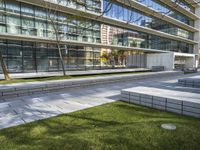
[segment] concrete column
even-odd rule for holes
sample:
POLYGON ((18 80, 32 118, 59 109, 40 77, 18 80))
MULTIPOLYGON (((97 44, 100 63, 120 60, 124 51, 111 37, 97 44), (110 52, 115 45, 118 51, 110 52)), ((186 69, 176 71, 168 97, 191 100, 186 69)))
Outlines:
MULTIPOLYGON (((194 54, 199 55, 200 51, 199 52, 200 46, 200 19, 199 19, 195 21, 195 28, 199 29, 199 32, 196 32, 194 35, 194 39, 195 41, 199 41, 199 44, 196 44, 194 47, 194 54)), ((200 7, 197 7, 195 10, 195 14, 198 16, 200 16, 200 7)), ((197 58, 198 60, 195 61, 198 61, 199 59, 199 58, 198 56, 197 58)))

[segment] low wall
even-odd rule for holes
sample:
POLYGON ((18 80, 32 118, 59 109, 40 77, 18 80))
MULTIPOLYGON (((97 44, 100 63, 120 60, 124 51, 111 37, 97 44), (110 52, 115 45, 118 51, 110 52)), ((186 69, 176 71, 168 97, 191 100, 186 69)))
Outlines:
POLYGON ((200 88, 200 77, 199 79, 195 79, 194 77, 194 79, 190 78, 186 78, 184 79, 180 79, 178 80, 178 84, 182 86, 189 87, 200 88))
POLYGON ((119 82, 130 81, 142 79, 151 78, 156 78, 167 77, 176 75, 180 75, 183 73, 181 72, 177 72, 171 71, 173 72, 163 72, 149 73, 130 75, 118 75, 99 77, 89 78, 77 79, 61 80, 44 82, 30 83, 17 84, 12 86, 13 85, 6 85, 6 87, 2 88, 0 86, 0 100, 3 100, 4 98, 13 97, 18 97, 26 95, 30 95, 32 94, 49 92, 56 91, 68 88, 82 87, 95 85, 99 84, 103 84, 119 82))
MULTIPOLYGON (((136 92, 132 91, 134 90, 130 90, 126 89, 128 90, 122 90, 121 93, 121 99, 126 102, 135 104, 149 107, 161 110, 167 111, 190 116, 200 118, 200 103, 197 103, 193 101, 179 100, 175 98, 171 98, 162 96, 157 96, 153 94, 151 94, 153 95, 136 92)), ((162 91, 158 94, 162 95, 162 91)), ((145 92, 145 90, 142 91, 145 92)), ((181 96, 176 96, 179 97, 181 96)))

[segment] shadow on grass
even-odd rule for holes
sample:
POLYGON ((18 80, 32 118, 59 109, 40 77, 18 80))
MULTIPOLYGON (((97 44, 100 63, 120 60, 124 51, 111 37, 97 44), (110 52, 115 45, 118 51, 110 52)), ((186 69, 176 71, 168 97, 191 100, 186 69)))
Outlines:
POLYGON ((79 150, 86 149, 84 150, 97 149, 128 149, 171 149, 185 149, 187 148, 194 149, 198 147, 198 142, 200 139, 200 131, 199 129, 200 121, 195 119, 190 119, 187 117, 180 117, 176 115, 142 107, 128 104, 123 102, 116 102, 97 107, 55 117, 48 119, 35 122, 3 130, 0 131, 0 139, 1 145, 0 149, 36 149, 49 150, 75 149, 79 150), (160 124, 164 122, 172 122, 179 126, 176 132, 168 132, 161 129, 160 124), (191 124, 192 120, 195 125, 191 124))

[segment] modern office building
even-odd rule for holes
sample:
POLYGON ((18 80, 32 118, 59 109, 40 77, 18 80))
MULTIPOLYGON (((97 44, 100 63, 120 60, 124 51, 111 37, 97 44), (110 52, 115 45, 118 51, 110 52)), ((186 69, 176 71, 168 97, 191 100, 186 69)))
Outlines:
POLYGON ((196 67, 199 59, 198 55, 199 51, 200 9, 199 5, 192 0, 176 0, 80 0, 0 0, 0 49, 9 72, 32 72, 55 71, 61 70, 61 66, 57 44, 59 42, 61 47, 65 68, 67 70, 80 70, 91 69, 118 68, 137 67, 150 68, 153 66, 165 66, 166 70, 170 70, 185 67, 196 67))

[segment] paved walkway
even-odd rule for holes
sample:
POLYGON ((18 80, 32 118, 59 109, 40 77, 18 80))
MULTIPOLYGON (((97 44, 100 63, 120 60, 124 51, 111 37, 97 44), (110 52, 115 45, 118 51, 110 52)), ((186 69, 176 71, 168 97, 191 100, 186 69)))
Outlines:
MULTIPOLYGON (((131 72, 135 72, 150 71, 149 69, 143 68, 135 68, 131 69, 113 69, 97 70, 91 70, 75 71, 66 71, 66 75, 86 75, 95 74, 112 73, 120 73, 131 72)), ((61 72, 39 72, 37 73, 11 73, 10 76, 12 79, 17 78, 29 78, 40 77, 57 76, 61 76, 64 74, 61 72)), ((4 78, 3 74, 0 74, 0 79, 4 79, 4 78)))
POLYGON ((76 78, 61 80, 53 80, 43 81, 27 82, 22 83, 6 84, 0 84, 0 92, 3 89, 16 88, 25 87, 32 87, 45 85, 54 84, 60 84, 66 82, 71 82, 84 81, 89 80, 86 82, 89 82, 91 80, 95 80, 99 79, 99 80, 103 79, 107 79, 109 80, 115 78, 119 78, 126 77, 124 78, 139 77, 149 75, 156 75, 160 74, 165 75, 169 73, 181 73, 178 71, 179 72, 170 71, 167 71, 163 72, 149 72, 134 74, 120 74, 108 75, 100 76, 85 78, 76 78))
MULTIPOLYGON (((44 93, 38 94, 39 95, 26 96, 13 99, 6 99, 6 101, 0 104, 0 128, 5 128, 37 120, 47 118, 61 114, 75 111, 108 103, 115 101, 120 100, 120 93, 121 89, 133 87, 138 86, 152 86, 156 85, 165 86, 173 85, 177 82, 177 78, 182 78, 187 76, 181 75, 177 76, 171 77, 165 77, 157 79, 153 78, 150 78, 142 80, 123 82, 114 83, 112 84, 96 85, 85 88, 80 88, 68 89, 60 90, 59 92, 49 93, 48 94, 44 93)), ((193 75, 187 75, 188 77, 193 75)))

